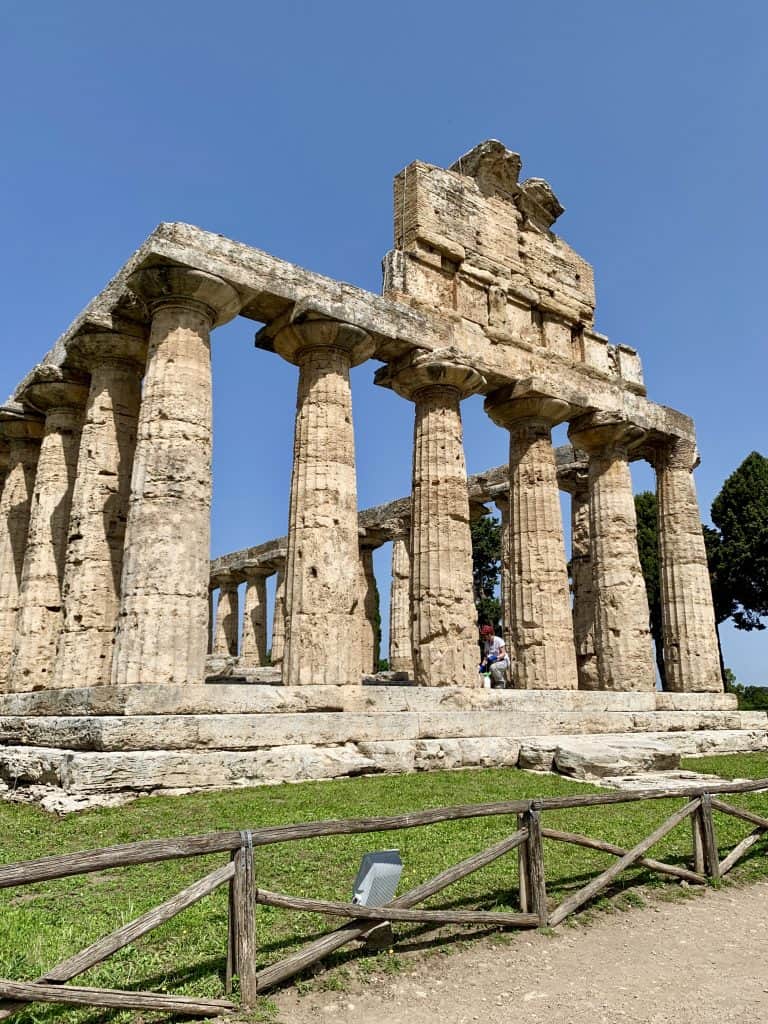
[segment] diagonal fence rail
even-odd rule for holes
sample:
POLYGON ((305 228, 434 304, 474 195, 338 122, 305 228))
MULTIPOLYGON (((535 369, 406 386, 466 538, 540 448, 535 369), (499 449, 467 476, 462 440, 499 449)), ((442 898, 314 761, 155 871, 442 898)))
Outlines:
POLYGON ((635 865, 700 886, 724 876, 768 831, 768 818, 725 802, 719 796, 768 790, 768 780, 676 789, 550 797, 433 809, 385 817, 312 822, 161 840, 150 840, 0 866, 0 889, 109 869, 228 852, 231 860, 169 899, 58 964, 31 983, 0 979, 0 1021, 31 1002, 40 1002, 142 1010, 200 1017, 221 1015, 237 1007, 230 999, 206 999, 160 993, 80 987, 67 983, 226 884, 229 888, 228 934, 225 988, 230 995, 234 976, 239 978, 241 1007, 252 1007, 258 994, 298 974, 354 940, 364 938, 378 923, 397 921, 437 924, 482 924, 511 928, 555 927, 613 883, 622 872, 635 865), (262 846, 337 835, 352 835, 422 827, 439 822, 516 814, 519 828, 505 838, 463 860, 380 907, 294 896, 257 887, 253 851, 262 846), (687 802, 630 850, 594 837, 543 827, 542 815, 549 811, 675 798, 687 798, 687 802), (417 908, 423 901, 513 851, 518 851, 520 912, 417 908), (345 923, 276 963, 256 970, 255 910, 260 905, 343 918, 345 923), (554 907, 547 895, 543 839, 609 853, 617 858, 615 863, 554 907), (692 869, 646 857, 650 849, 688 818, 692 826, 692 869), (720 861, 713 811, 750 823, 754 829, 720 861))

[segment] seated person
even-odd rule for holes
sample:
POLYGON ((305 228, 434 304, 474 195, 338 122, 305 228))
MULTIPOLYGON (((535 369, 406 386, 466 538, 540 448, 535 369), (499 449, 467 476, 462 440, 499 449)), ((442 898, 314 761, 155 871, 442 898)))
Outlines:
POLYGON ((483 625, 480 629, 480 633, 482 653, 482 661, 480 667, 480 672, 490 674, 492 688, 506 688, 510 662, 507 654, 504 640, 495 635, 493 627, 489 625, 483 625))

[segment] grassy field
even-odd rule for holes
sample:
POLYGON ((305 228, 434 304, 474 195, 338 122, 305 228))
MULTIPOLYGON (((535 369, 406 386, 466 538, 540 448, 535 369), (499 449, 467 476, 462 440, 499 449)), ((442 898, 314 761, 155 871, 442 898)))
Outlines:
MULTIPOLYGON (((87 812, 57 820, 34 808, 0 803, 0 863, 148 838, 348 816, 372 816, 445 805, 593 791, 593 787, 551 776, 501 769, 369 778, 278 786, 174 798, 145 798, 120 809, 87 812)), ((167 898, 225 861, 223 855, 115 870, 0 892, 0 977, 33 979, 48 967, 167 898)), ((257 849, 257 884, 294 895, 346 900, 362 853, 378 847, 399 847, 405 866, 400 892, 496 841, 516 828, 513 819, 488 818, 359 837, 336 837, 257 849)), ((226 892, 222 889, 79 979, 77 983, 107 987, 148 989, 211 997, 221 996, 226 944, 226 892)), ((545 813, 546 825, 592 835, 630 848, 681 804, 680 799, 545 813)), ((488 909, 517 909, 517 857, 505 857, 433 898, 427 905, 488 909)), ((300 944, 330 929, 326 918, 259 907, 257 913, 260 966, 275 961, 300 944)), ((546 841, 545 854, 548 891, 555 900, 576 889, 615 860, 608 855, 546 841)), ((730 778, 768 778, 768 753, 693 760, 684 766, 730 778)), ((627 872, 597 906, 626 905, 638 899, 639 886, 658 886, 660 894, 681 892, 677 882, 639 869, 627 872)), ((132 1021, 133 1016, 38 1005, 17 1015, 18 1022, 132 1021)), ((435 933, 420 926, 396 925, 398 951, 463 941, 475 933, 467 928, 435 933)), ((690 863, 690 826, 686 821, 650 852, 652 856, 678 863, 690 863)), ((737 881, 768 875, 767 838, 756 845, 732 877, 737 881)), ((717 814, 716 825, 722 855, 751 830, 748 824, 717 814)), ((768 816, 768 794, 733 796, 733 802, 768 816)), ((340 951, 331 961, 337 975, 352 960, 365 970, 366 954, 340 951)), ((396 969, 398 955, 379 954, 376 965, 396 969)))

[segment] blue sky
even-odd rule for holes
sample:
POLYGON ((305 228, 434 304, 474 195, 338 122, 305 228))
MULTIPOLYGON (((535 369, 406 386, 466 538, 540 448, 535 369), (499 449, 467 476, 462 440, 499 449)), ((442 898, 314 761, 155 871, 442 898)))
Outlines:
MULTIPOLYGON (((496 137, 523 156, 523 175, 548 178, 567 211, 555 227, 596 268, 598 330, 640 349, 650 397, 695 417, 703 463, 696 476, 704 517, 723 480, 753 448, 767 454, 765 286, 768 7, 757 0, 718 5, 708 0, 541 2, 323 2, 222 0, 38 3, 5 0, 0 9, 0 198, 6 243, 0 254, 5 297, 0 387, 4 397, 160 220, 183 220, 243 241, 306 267, 378 292, 381 258, 392 242, 392 177, 414 158, 445 166, 482 139, 496 137)), ((253 350, 253 324, 239 319, 214 334, 215 418, 213 554, 254 543, 285 532, 297 370, 273 356, 253 350)), ((406 494, 410 480, 412 406, 372 384, 373 362, 353 371, 353 392, 361 506, 406 494)), ((507 459, 506 440, 474 398, 465 404, 465 439, 470 473, 507 459)), ((739 634, 725 627, 725 658, 742 682, 768 682, 768 634, 739 634)), ((637 488, 653 486, 648 469, 633 468, 637 488)), ((376 568, 386 588, 386 552, 376 568)))

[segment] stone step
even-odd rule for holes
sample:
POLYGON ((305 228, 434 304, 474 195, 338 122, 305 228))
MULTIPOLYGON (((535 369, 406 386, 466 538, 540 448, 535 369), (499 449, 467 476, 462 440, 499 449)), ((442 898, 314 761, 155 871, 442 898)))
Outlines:
POLYGON ((157 748, 160 733, 163 747, 169 750, 243 750, 299 744, 340 744, 363 741, 501 737, 522 739, 528 736, 691 731, 702 730, 761 730, 768 735, 768 715, 763 712, 717 711, 588 712, 526 712, 497 710, 489 711, 461 711, 346 713, 307 712, 302 714, 179 715, 155 716, 7 716, 0 718, 0 744, 65 748, 73 750, 149 750, 157 748))

